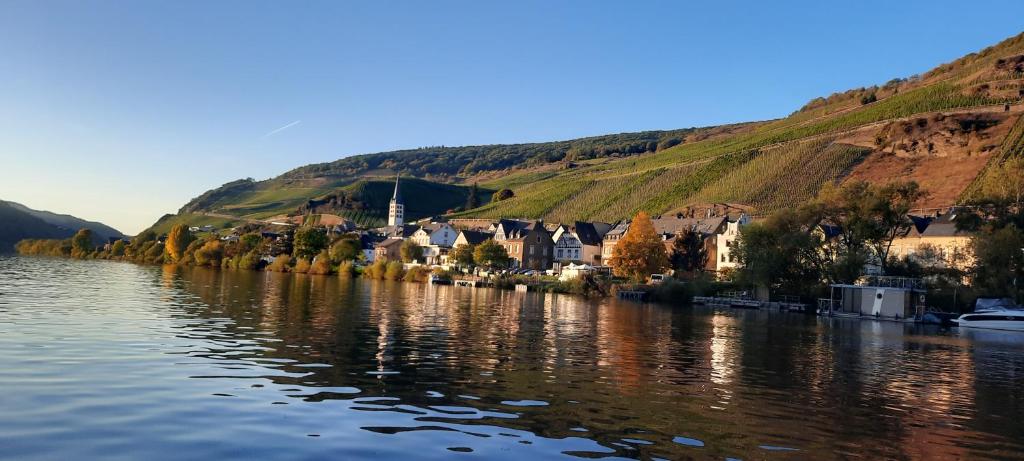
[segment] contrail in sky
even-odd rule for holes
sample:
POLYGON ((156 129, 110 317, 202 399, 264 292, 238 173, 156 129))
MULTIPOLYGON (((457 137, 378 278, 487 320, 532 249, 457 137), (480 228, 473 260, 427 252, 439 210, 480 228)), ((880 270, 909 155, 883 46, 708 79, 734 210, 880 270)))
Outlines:
POLYGON ((292 122, 271 131, 263 135, 262 138, 267 138, 273 135, 290 128, 297 125, 301 123, 301 120, 297 120, 292 122))

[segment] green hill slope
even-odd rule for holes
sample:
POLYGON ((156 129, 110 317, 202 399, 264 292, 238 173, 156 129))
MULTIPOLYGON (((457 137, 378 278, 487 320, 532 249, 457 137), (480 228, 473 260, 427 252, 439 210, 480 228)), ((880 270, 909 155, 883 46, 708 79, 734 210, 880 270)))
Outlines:
POLYGON ((340 209, 336 212, 366 224, 382 222, 391 192, 390 178, 397 172, 440 188, 413 199, 426 202, 406 205, 416 217, 440 213, 464 204, 465 185, 476 183, 488 191, 510 188, 514 198, 455 213, 456 217, 528 217, 562 221, 593 219, 612 221, 630 216, 640 209, 657 215, 698 203, 727 202, 749 206, 765 213, 812 198, 824 184, 856 178, 880 183, 902 178, 918 181, 930 194, 922 206, 948 206, 969 198, 969 190, 989 166, 1019 152, 1024 134, 1024 33, 917 76, 817 98, 784 119, 708 128, 616 134, 559 142, 507 145, 425 148, 346 157, 333 162, 304 166, 267 181, 239 180, 203 194, 182 207, 181 217, 215 215, 245 219, 261 219, 317 210, 308 208, 309 201, 339 195, 357 197, 363 208, 340 209))

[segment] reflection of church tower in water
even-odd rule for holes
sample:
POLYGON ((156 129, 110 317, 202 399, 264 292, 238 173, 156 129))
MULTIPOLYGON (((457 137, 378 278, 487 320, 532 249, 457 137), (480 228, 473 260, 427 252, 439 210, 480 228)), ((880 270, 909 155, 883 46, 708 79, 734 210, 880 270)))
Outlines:
POLYGON ((396 179, 394 193, 389 205, 388 220, 388 226, 402 226, 404 221, 404 204, 401 196, 399 184, 399 175, 396 175, 396 179))

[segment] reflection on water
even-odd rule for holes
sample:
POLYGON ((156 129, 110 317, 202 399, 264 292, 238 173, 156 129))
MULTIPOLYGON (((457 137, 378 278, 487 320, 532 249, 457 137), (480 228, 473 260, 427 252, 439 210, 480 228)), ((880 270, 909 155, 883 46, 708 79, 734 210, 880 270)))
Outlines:
POLYGON ((0 258, 0 442, 0 458, 35 459, 105 458, 146 459, 220 458, 229 459, 447 459, 461 455, 492 459, 541 459, 566 456, 683 459, 1024 459, 1024 334, 974 332, 961 334, 888 323, 832 320, 769 312, 671 308, 575 297, 267 273, 200 270, 35 258, 0 258))

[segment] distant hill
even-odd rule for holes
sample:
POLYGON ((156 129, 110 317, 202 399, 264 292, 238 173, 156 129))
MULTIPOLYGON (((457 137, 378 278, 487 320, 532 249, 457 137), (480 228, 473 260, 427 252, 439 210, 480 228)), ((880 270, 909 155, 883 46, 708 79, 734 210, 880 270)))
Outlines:
POLYGON ((107 241, 108 237, 123 237, 122 233, 104 224, 85 220, 69 215, 31 209, 18 203, 0 200, 0 253, 13 251, 13 247, 18 241, 28 238, 54 238, 58 239, 70 237, 81 228, 88 228, 93 231, 95 243, 102 243, 107 241))
MULTIPOLYGON (((783 119, 724 126, 619 134, 545 143, 455 147, 434 147, 352 156, 331 162, 304 166, 265 181, 239 180, 207 192, 182 207, 177 219, 198 223, 214 214, 220 219, 251 220, 314 211, 300 209, 311 201, 350 192, 360 184, 380 183, 359 193, 365 216, 384 216, 390 194, 389 180, 396 172, 441 185, 465 187, 473 183, 488 191, 510 188, 515 197, 469 210, 455 210, 458 217, 530 217, 561 221, 580 219, 618 220, 643 210, 655 215, 676 211, 697 203, 729 203, 768 213, 813 198, 823 185, 855 179, 877 182, 916 180, 929 194, 920 207, 943 207, 969 201, 990 166, 1024 151, 1024 33, 921 74, 814 99, 783 119)), ((416 210, 430 215, 457 207, 459 200, 452 196, 416 210)))

